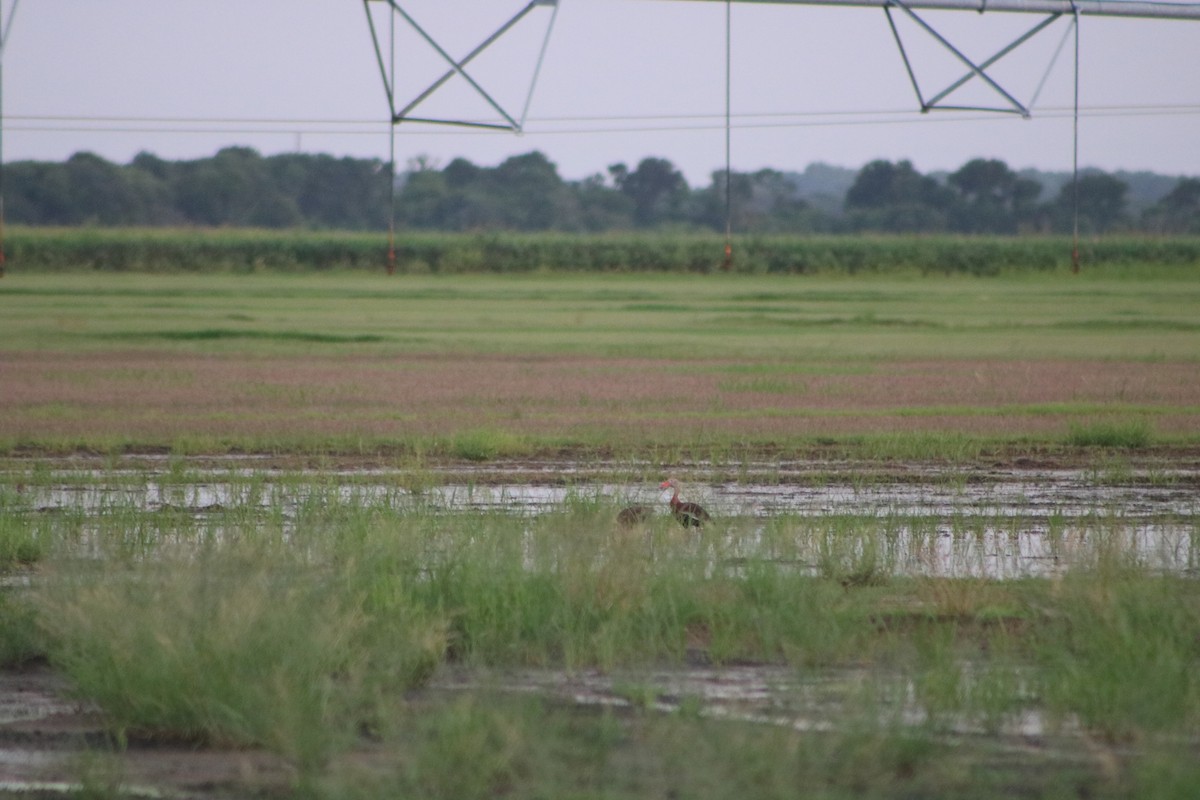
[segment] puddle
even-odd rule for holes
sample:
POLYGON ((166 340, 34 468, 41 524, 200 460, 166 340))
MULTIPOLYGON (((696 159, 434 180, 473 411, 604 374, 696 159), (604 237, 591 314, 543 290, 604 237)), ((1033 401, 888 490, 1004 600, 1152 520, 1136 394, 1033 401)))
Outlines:
POLYGON ((777 666, 754 665, 717 668, 670 669, 636 672, 525 670, 493 675, 447 670, 429 686, 430 691, 492 691, 533 694, 576 706, 694 714, 702 717, 788 727, 801 732, 831 732, 861 722, 890 724, 898 728, 932 726, 941 734, 958 737, 984 735, 997 739, 1027 740, 1051 737, 1078 738, 1082 729, 1074 719, 1049 720, 1041 709, 1031 706, 1011 710, 997 718, 986 721, 963 714, 941 714, 933 720, 917 699, 912 682, 898 675, 884 676, 863 668, 807 670, 777 666))
POLYGON ((0 792, 46 791, 50 785, 37 779, 62 770, 69 762, 68 756, 60 747, 47 745, 46 736, 58 727, 53 720, 79 715, 80 705, 65 699, 65 681, 46 670, 40 669, 27 672, 0 673, 0 792))

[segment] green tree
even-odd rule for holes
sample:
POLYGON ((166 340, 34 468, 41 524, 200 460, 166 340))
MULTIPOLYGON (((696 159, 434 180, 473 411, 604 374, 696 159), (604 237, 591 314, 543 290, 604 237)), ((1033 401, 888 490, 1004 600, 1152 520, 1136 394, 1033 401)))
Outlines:
POLYGON ((405 226, 416 228, 445 228, 444 217, 446 206, 450 193, 444 174, 440 171, 422 164, 410 163, 397 196, 396 205, 397 218, 405 226))
POLYGON ((84 224, 125 225, 170 222, 171 201, 166 185, 156 177, 112 163, 90 152, 78 152, 63 163, 22 162, 6 165, 6 200, 12 220, 33 224, 72 225, 84 224))
POLYGON ((387 220, 389 198, 388 183, 391 172, 387 165, 377 159, 335 158, 331 156, 292 153, 265 158, 265 166, 276 193, 293 201, 304 224, 313 227, 353 230, 383 228, 387 220))
POLYGON ((147 174, 164 183, 169 183, 174 177, 176 171, 174 164, 146 151, 140 151, 131 162, 130 166, 147 174))
POLYGON ((303 218, 295 199, 280 192, 259 153, 251 148, 231 147, 222 149, 213 158, 193 162, 180 171, 176 194, 180 209, 189 219, 208 225, 229 225, 255 227, 281 227, 302 224, 303 218))
POLYGON ((1090 172, 1078 176, 1076 189, 1070 182, 1064 185, 1049 209, 1056 228, 1064 232, 1071 230, 1077 190, 1079 225, 1081 231, 1098 234, 1116 231, 1127 223, 1127 201, 1128 185, 1115 177, 1102 172, 1090 172))
POLYGON ((644 158, 631 173, 624 164, 616 164, 609 168, 618 189, 633 201, 633 223, 639 227, 650 227, 656 224, 678 220, 688 194, 689 188, 682 174, 670 161, 660 158, 644 158))
POLYGON ((76 223, 67 173, 63 165, 45 162, 25 161, 5 165, 6 197, 6 211, 11 221, 35 225, 67 225, 76 223))
POLYGON ((398 214, 404 223, 414 227, 450 230, 508 229, 523 230, 577 229, 581 226, 578 197, 558 175, 556 166, 541 152, 535 151, 507 159, 495 168, 479 167, 462 158, 456 158, 442 171, 426 160, 412 161, 397 201, 398 214))
MULTIPOLYGON (((783 173, 772 169, 762 169, 752 173, 733 173, 729 177, 729 205, 732 229, 743 232, 789 232, 814 230, 820 226, 815 223, 817 215, 797 193, 795 183, 783 173)), ((721 170, 712 172, 710 187, 696 194, 694 223, 719 231, 725 229, 726 207, 726 171, 721 170)))
MULTIPOLYGON (((502 189, 494 179, 494 170, 480 167, 461 157, 452 160, 441 172, 444 195, 438 206, 433 227, 445 230, 461 231, 512 227, 506 219, 506 200, 502 189)), ((507 202, 511 203, 513 199, 507 197, 507 202)))
POLYGON ((860 172, 846 194, 845 205, 852 228, 859 230, 880 230, 892 232, 945 230, 947 224, 947 211, 953 200, 952 193, 931 177, 921 175, 907 159, 894 164, 884 160, 876 160, 866 165, 860 172))
POLYGON ((522 230, 572 229, 578 226, 578 202, 567 189, 557 171, 557 167, 540 150, 529 153, 508 158, 495 168, 492 178, 501 192, 497 192, 497 197, 508 198, 502 205, 506 226, 522 230))
POLYGON ((711 172, 710 186, 697 193, 693 200, 690 221, 715 231, 725 231, 727 204, 732 228, 739 231, 756 230, 760 210, 752 207, 754 195, 754 178, 751 174, 735 172, 729 173, 722 169, 711 172))
POLYGON ((602 174, 597 173, 573 185, 573 189, 580 211, 580 221, 582 229, 595 232, 599 231, 628 229, 632 227, 634 204, 628 196, 607 185, 605 178, 602 174))
POLYGON ((1145 213, 1143 219, 1144 227, 1153 231, 1169 234, 1200 234, 1200 178, 1189 177, 1180 179, 1171 191, 1145 213))
POLYGON ((774 169, 761 169, 751 175, 750 197, 746 203, 743 218, 747 229, 768 232, 783 232, 799 230, 809 230, 813 228, 814 213, 809 204, 798 196, 795 183, 784 174, 774 169))
POLYGON ((161 184, 152 177, 143 173, 130 172, 92 153, 80 152, 70 157, 63 167, 67 195, 59 199, 58 210, 61 217, 56 222, 70 224, 129 225, 143 223, 154 207, 161 194, 161 184))
POLYGON ((1022 224, 1032 219, 1041 187, 1037 182, 1020 177, 1001 160, 974 159, 949 176, 946 182, 957 195, 950 214, 951 228, 957 232, 1011 234, 1017 232, 1022 224))

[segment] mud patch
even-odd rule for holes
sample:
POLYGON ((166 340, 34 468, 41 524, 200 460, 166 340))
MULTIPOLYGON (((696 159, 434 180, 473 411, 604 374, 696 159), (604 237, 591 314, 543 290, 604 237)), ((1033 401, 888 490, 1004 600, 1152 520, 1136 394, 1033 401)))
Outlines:
MULTIPOLYGON (((131 738, 119 749, 97 713, 69 699, 67 685, 47 668, 40 667, 28 672, 0 674, 0 705, 9 715, 0 722, 0 797, 67 797, 86 789, 107 796, 211 800, 228 797, 289 795, 298 777, 282 758, 254 749, 235 750, 161 743, 131 738)), ((428 687, 414 694, 411 703, 433 707, 461 696, 533 695, 570 710, 607 709, 620 713, 681 714, 703 718, 786 728, 802 733, 832 733, 850 724, 864 685, 877 684, 881 677, 863 668, 805 670, 767 665, 745 665, 719 668, 701 667, 616 672, 539 669, 488 671, 443 668, 428 687)), ((939 719, 935 728, 948 744, 986 737, 988 752, 1017 754, 1036 751, 1041 758, 1077 759, 1086 746, 1077 725, 1059 719, 1051 729, 1036 708, 1013 710, 1001 725, 986 728, 968 717, 939 719)), ((897 675, 890 702, 873 710, 896 726, 927 729, 931 721, 913 700, 903 677, 897 675)), ((340 758, 347 763, 385 768, 389 756, 365 740, 340 758)))
POLYGON ((288 788, 295 777, 285 760, 265 752, 249 750, 229 750, 140 740, 131 736, 122 750, 96 709, 71 699, 68 683, 48 667, 40 666, 28 670, 0 673, 0 797, 73 797, 85 789, 102 790, 114 796, 143 797, 220 797, 288 788))

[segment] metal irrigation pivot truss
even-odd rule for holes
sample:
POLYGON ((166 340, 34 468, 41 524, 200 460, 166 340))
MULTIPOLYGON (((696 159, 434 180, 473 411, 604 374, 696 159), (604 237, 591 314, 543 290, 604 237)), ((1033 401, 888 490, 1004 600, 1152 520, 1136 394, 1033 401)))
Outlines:
MULTIPOLYGON (((1079 270, 1078 138, 1079 116, 1079 20, 1082 15, 1187 20, 1200 20, 1200 3, 1181 3, 1134 0, 723 0, 727 3, 738 2, 883 8, 922 113, 937 110, 964 110, 1015 113, 1028 118, 1045 82, 1045 75, 1028 102, 1022 103, 988 72, 989 68, 1063 16, 1069 16, 1071 26, 1067 34, 1074 33, 1073 161, 1072 165, 1073 223, 1071 260, 1073 273, 1079 270), (976 62, 967 56, 932 25, 916 12, 925 10, 1023 13, 1045 15, 1042 19, 985 60, 976 62), (893 16, 894 9, 908 17, 963 64, 967 72, 941 90, 927 97, 923 91, 893 16), (958 89, 976 79, 985 84, 1002 102, 1000 106, 956 105, 947 101, 958 89)), ((1047 69, 1047 76, 1066 41, 1064 36, 1047 69)), ((718 0, 692 0, 714 2, 718 0)))
POLYGON ((388 237, 387 272, 394 275, 396 262, 395 247, 395 126, 402 122, 416 122, 490 129, 520 133, 523 129, 540 71, 558 12, 558 0, 532 0, 463 57, 456 59, 396 0, 362 0, 389 107, 392 134, 389 138, 389 199, 390 207, 388 237), (539 8, 550 8, 550 14, 524 105, 519 115, 512 113, 494 98, 467 70, 469 64, 525 18, 539 8), (400 108, 395 74, 396 54, 395 24, 398 18, 410 27, 446 64, 448 69, 400 108), (478 96, 500 116, 502 123, 463 119, 414 116, 412 112, 455 76, 465 81, 478 96), (375 8, 387 6, 386 31, 375 13, 375 8))
MULTIPOLYGON (((1075 25, 1081 15, 1189 20, 1200 20, 1200 2, 1188 3, 1157 2, 1153 0, 676 0, 686 2, 752 3, 782 5, 817 5, 883 9, 887 18, 923 112, 940 109, 1011 112, 1030 117, 1033 102, 1022 103, 993 78, 988 69, 1062 16, 1067 16, 1075 25), (973 61, 917 13, 925 10, 946 11, 1002 12, 1046 15, 1043 19, 984 61, 973 61), (968 71, 944 89, 929 96, 923 92, 893 18, 894 12, 906 15, 963 63, 968 71), (977 78, 989 86, 1003 101, 1002 107, 958 106, 943 102, 960 87, 977 78)), ((487 128, 520 133, 524 129, 527 114, 559 7, 559 0, 531 0, 465 56, 456 60, 404 7, 410 0, 363 0, 393 123, 418 122, 487 128), (523 109, 518 115, 503 107, 467 70, 468 64, 539 7, 551 11, 523 109), (411 28, 447 63, 447 71, 400 107, 394 70, 395 48, 394 22, 399 18, 411 28), (420 117, 414 114, 416 108, 456 75, 461 78, 499 115, 499 122, 461 119, 420 117), (386 6, 390 11, 387 31, 383 30, 371 8, 386 6)))
MULTIPOLYGON (((1070 34, 1074 33, 1074 133, 1072 182, 1074 212, 1072 258, 1073 272, 1079 270, 1078 223, 1079 32, 1079 20, 1082 15, 1200 21, 1200 2, 1160 2, 1153 0, 678 0, 689 2, 723 2, 726 6, 726 149, 726 235, 724 269, 730 269, 732 259, 729 188, 731 181, 730 158, 730 99, 731 7, 734 2, 772 4, 870 7, 883 9, 922 113, 938 110, 1000 112, 1029 117, 1046 79, 1045 75, 1028 102, 1017 99, 988 69, 1064 16, 1071 24, 1047 68, 1047 77, 1070 34), (1004 12, 1043 15, 1041 19, 986 59, 974 61, 917 12, 944 11, 1004 12), (904 14, 963 64, 964 73, 937 92, 924 92, 895 21, 894 14, 904 14), (951 97, 961 88, 976 81, 983 83, 1000 102, 994 106, 953 104, 951 97)), ((559 7, 559 0, 532 0, 463 57, 456 59, 404 9, 409 0, 363 0, 389 107, 392 128, 403 121, 487 128, 522 133, 531 101, 559 7), (466 69, 472 61, 523 19, 540 8, 551 11, 522 111, 515 115, 498 103, 466 69), (445 72, 403 106, 398 106, 395 66, 395 23, 398 18, 411 27, 448 65, 445 72), (414 116, 416 108, 456 75, 465 81, 499 116, 499 122, 414 116), (387 39, 373 8, 387 6, 387 39)), ((394 134, 391 141, 393 223, 389 230, 388 271, 394 273, 394 134)))
POLYGON ((1075 27, 1080 15, 1200 20, 1200 3, 1146 2, 1135 0, 733 0, 766 4, 817 5, 883 9, 916 94, 921 112, 941 109, 1010 112, 1029 117, 1037 94, 1027 103, 1022 103, 993 78, 988 69, 1061 17, 1068 16, 1075 27), (1045 15, 1043 19, 985 60, 976 62, 967 56, 917 12, 926 10, 943 11, 1005 12, 1045 15), (923 92, 893 18, 894 11, 910 18, 936 41, 963 63, 968 72, 928 98, 923 92), (999 107, 953 105, 943 102, 959 88, 976 78, 989 86, 1004 103, 999 107))
POLYGON ((559 0, 531 0, 462 58, 456 60, 404 7, 399 0, 363 0, 377 60, 388 100, 393 124, 408 121, 493 129, 518 133, 522 131, 557 15, 559 0), (540 8, 550 8, 550 15, 523 109, 519 114, 512 113, 498 102, 466 69, 470 63, 532 12, 540 8), (396 107, 399 101, 395 76, 395 48, 394 24, 397 18, 401 19, 445 61, 448 67, 445 72, 401 107, 396 107), (459 119, 420 117, 411 113, 455 75, 464 80, 504 121, 498 123, 459 119), (387 40, 371 8, 380 5, 389 6, 387 40), (384 44, 388 47, 388 56, 384 55, 384 44))

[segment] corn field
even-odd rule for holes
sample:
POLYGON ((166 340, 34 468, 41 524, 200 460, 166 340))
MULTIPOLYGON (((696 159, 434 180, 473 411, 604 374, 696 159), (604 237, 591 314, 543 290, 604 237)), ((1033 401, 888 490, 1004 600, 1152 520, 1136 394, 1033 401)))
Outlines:
MULTIPOLYGON (((384 270, 388 261, 388 242, 384 233, 202 229, 13 228, 4 244, 9 270, 37 272, 78 270, 168 272, 251 272, 259 270, 314 271, 337 269, 384 270)), ((724 268, 724 239, 705 233, 653 234, 401 233, 395 238, 395 271, 425 274, 555 272, 716 272, 724 268)), ((760 236, 734 239, 731 270, 745 274, 821 274, 898 273, 988 275, 1018 272, 1048 272, 1070 268, 1072 242, 1063 237, 857 236, 760 236)), ((1144 265, 1183 268, 1200 266, 1200 237, 1106 237, 1081 243, 1081 262, 1090 267, 1133 268, 1144 265)))

